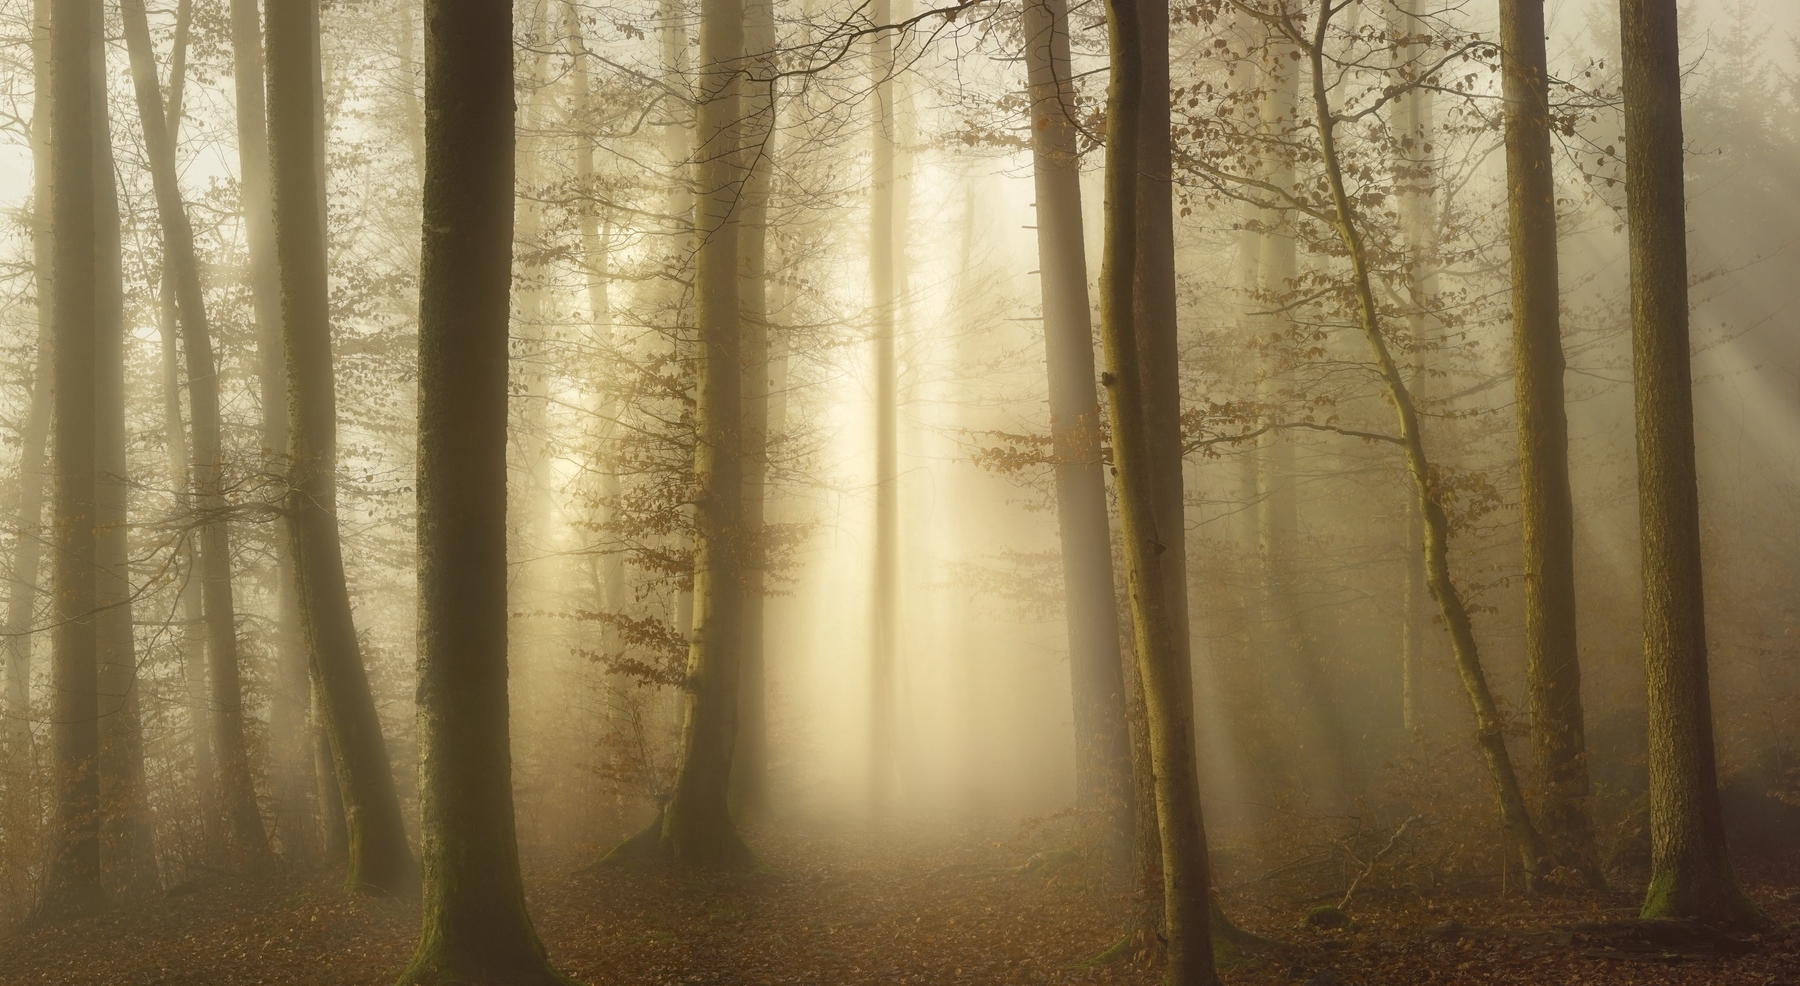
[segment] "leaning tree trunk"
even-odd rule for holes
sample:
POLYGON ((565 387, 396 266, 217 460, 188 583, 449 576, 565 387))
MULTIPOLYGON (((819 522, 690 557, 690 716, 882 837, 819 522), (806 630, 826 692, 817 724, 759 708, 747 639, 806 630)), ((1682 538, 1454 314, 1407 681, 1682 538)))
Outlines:
POLYGON ((1452 652, 1477 720, 1477 739, 1497 791, 1506 829, 1520 855, 1528 883, 1534 884, 1542 874, 1546 851, 1526 808, 1504 735, 1503 722, 1482 666, 1470 615, 1448 567, 1449 522, 1424 446, 1418 412, 1389 346, 1374 297, 1370 270, 1359 222, 1351 204, 1336 143, 1335 126, 1339 121, 1331 107, 1324 66, 1324 48, 1331 15, 1342 8, 1322 3, 1309 40, 1295 32, 1289 37, 1302 47, 1310 63, 1318 149, 1327 182, 1333 226, 1350 260, 1359 324, 1395 412, 1416 509, 1422 518, 1425 570, 1428 585, 1451 636, 1452 652))
POLYGON ((125 393, 126 364, 121 230, 106 94, 106 47, 97 41, 93 54, 94 91, 93 136, 96 252, 95 310, 96 576, 95 598, 100 730, 101 859, 104 881, 112 894, 141 899, 157 892, 158 884, 144 768, 127 532, 129 479, 125 393))
POLYGON ((192 443, 195 505, 199 510, 200 561, 214 727, 214 749, 220 774, 219 795, 225 814, 234 866, 259 870, 270 862, 270 850, 258 807, 246 742, 232 581, 230 535, 223 487, 223 460, 218 378, 192 231, 179 190, 174 148, 163 113, 153 50, 142 0, 123 0, 122 11, 136 97, 164 240, 165 260, 171 271, 187 367, 193 438, 192 443))
MULTIPOLYGON (((1141 344, 1156 332, 1138 324, 1141 311, 1157 309, 1136 299, 1146 281, 1139 275, 1139 261, 1156 262, 1155 244, 1140 257, 1142 203, 1138 200, 1139 171, 1153 169, 1157 162, 1140 160, 1140 126, 1157 114, 1144 112, 1148 79, 1139 7, 1130 0, 1109 0, 1106 6, 1111 70, 1107 101, 1105 234, 1101 286, 1101 312, 1114 466, 1129 577, 1133 633, 1143 687, 1155 777, 1154 789, 1162 862, 1163 901, 1162 936, 1168 945, 1164 981, 1173 985, 1214 983, 1209 915, 1209 873, 1195 762, 1191 686, 1184 629, 1178 618, 1182 584, 1171 577, 1167 551, 1181 522, 1171 531, 1158 507, 1157 436, 1152 427, 1155 389, 1141 358, 1163 355, 1141 344)), ((1179 456, 1174 471, 1179 483, 1179 456)))
MULTIPOLYGON (((280 284, 277 266, 270 181, 270 151, 264 104, 264 39, 256 0, 229 0, 235 94, 235 115, 240 173, 240 207, 243 214, 262 410, 260 433, 265 456, 278 457, 287 451, 287 381, 282 339, 280 284)), ((276 579, 277 611, 270 636, 276 671, 270 693, 270 742, 272 785, 275 796, 275 831, 285 856, 302 860, 312 853, 311 795, 313 770, 308 739, 309 690, 308 659, 298 639, 294 566, 284 532, 278 532, 270 547, 276 579)))
POLYGON ((336 419, 325 230, 321 223, 323 193, 316 167, 314 48, 319 44, 312 0, 285 0, 268 8, 268 101, 275 229, 289 388, 288 494, 286 504, 297 600, 310 664, 331 743, 347 828, 349 888, 404 897, 417 893, 417 870, 409 846, 381 726, 359 649, 337 527, 336 502, 336 419))
POLYGON ((733 760, 732 796, 733 810, 740 821, 760 820, 767 804, 767 703, 765 641, 766 570, 768 554, 765 527, 768 476, 771 331, 767 265, 772 166, 777 137, 774 0, 748 0, 743 4, 744 48, 748 91, 741 100, 748 132, 741 135, 743 163, 742 217, 739 223, 739 251, 742 358, 742 551, 739 556, 742 597, 738 724, 733 760))
POLYGON ((95 403, 96 265, 93 52, 103 21, 97 0, 54 0, 52 11, 53 55, 53 134, 54 322, 55 424, 52 456, 55 470, 53 579, 55 627, 52 636, 52 779, 55 787, 53 825, 43 892, 36 916, 48 920, 78 915, 105 905, 100 866, 99 741, 96 686, 95 403))
POLYGON ((1575 599, 1573 511, 1568 459, 1568 431, 1563 385, 1565 364, 1560 335, 1555 191, 1548 117, 1548 89, 1542 0, 1501 0, 1501 14, 1516 397, 1519 439, 1526 651, 1532 748, 1543 791, 1538 821, 1554 858, 1596 887, 1603 885, 1587 805, 1590 789, 1585 750, 1575 599))
POLYGON ((33 266, 37 307, 37 364, 32 373, 31 399, 20 436, 21 454, 15 545, 6 617, 3 749, 9 762, 21 768, 28 761, 31 742, 30 679, 33 634, 44 531, 42 521, 46 447, 49 437, 53 392, 53 299, 54 295, 52 217, 52 73, 51 0, 33 0, 31 58, 35 82, 30 137, 34 179, 32 221, 33 266))
POLYGON ((1130 855, 1134 790, 1101 447, 1100 409, 1096 383, 1080 188, 1080 165, 1066 0, 1029 0, 1024 9, 1041 291, 1073 706, 1076 808, 1089 822, 1099 848, 1108 859, 1122 864, 1130 855))
POLYGON ((424 905, 420 941, 401 983, 552 984, 567 982, 552 970, 524 905, 511 782, 507 669, 507 470, 509 293, 512 275, 514 168, 513 44, 510 6, 487 0, 427 0, 424 13, 426 157, 423 196, 420 308, 418 466, 420 637, 417 698, 424 905))
POLYGON ((1620 0, 1627 194, 1644 613, 1643 643, 1648 689, 1648 747, 1652 874, 1641 915, 1647 918, 1687 918, 1720 925, 1761 926, 1769 921, 1740 888, 1728 858, 1718 793, 1708 673, 1691 383, 1679 49, 1676 0, 1620 0))

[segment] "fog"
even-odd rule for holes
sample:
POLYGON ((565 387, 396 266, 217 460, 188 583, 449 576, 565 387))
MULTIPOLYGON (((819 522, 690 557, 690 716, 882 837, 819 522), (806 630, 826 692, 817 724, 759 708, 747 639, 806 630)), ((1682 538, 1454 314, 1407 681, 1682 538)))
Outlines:
MULTIPOLYGON (((901 846, 931 865, 1011 866, 1071 848, 1090 907, 1130 940, 1128 896, 1141 863, 1104 819, 1135 804, 1155 837, 1145 646, 1114 442, 1119 423, 1093 424, 1103 454, 1123 695, 1104 696, 1140 748, 1115 763, 1110 802, 1081 787, 1087 750, 1057 472, 1042 153, 1026 80, 1029 30, 1017 4, 725 4, 737 12, 741 64, 721 75, 707 49, 716 2, 514 3, 514 162, 506 439, 505 680, 510 787, 529 893, 672 818, 713 653, 732 666, 724 767, 741 838, 762 867, 842 869, 901 846), (702 257, 715 237, 736 237, 730 302, 742 397, 722 425, 701 375, 718 351, 702 257), (721 617, 695 558, 724 550, 734 638, 705 633, 721 617), (717 473, 707 449, 728 448, 745 504, 708 520, 717 473), (729 75, 735 150, 717 154, 707 113, 729 75), (773 48, 759 54, 750 7, 773 13, 773 48)), ((1524 884, 1450 639, 1394 402, 1361 328, 1350 251, 1331 220, 1310 67, 1259 13, 1283 9, 1311 30, 1316 4, 1204 3, 1170 9, 1174 342, 1184 582, 1173 587, 1209 871, 1229 910, 1276 938, 1316 904, 1506 894, 1524 884)), ((280 309, 255 279, 262 247, 247 213, 232 0, 183 0, 147 12, 166 100, 171 58, 184 72, 174 155, 217 363, 222 506, 208 513, 188 448, 202 418, 119 7, 100 12, 121 241, 128 691, 112 700, 103 680, 98 727, 131 716, 147 872, 133 890, 108 871, 116 902, 251 874, 333 872, 349 849, 312 619, 296 602, 280 309), (204 580, 197 553, 211 525, 229 528, 241 693, 218 692, 218 652, 186 592, 204 580), (219 717, 237 717, 268 869, 242 867, 219 717)), ((1679 21, 1694 424, 1714 762, 1733 859, 1752 896, 1770 908, 1800 845, 1800 7, 1748 0, 1681 3, 1679 21)), ((1449 574, 1471 623, 1526 803, 1549 794, 1529 669, 1507 160, 1495 4, 1351 0, 1331 24, 1321 98, 1342 111, 1337 137, 1373 274, 1365 278, 1419 421, 1432 495, 1447 517, 1449 574)), ((407 841, 422 852, 421 207, 438 119, 426 75, 431 37, 419 8, 389 0, 319 6, 319 108, 335 432, 335 521, 353 622, 407 841)), ((1628 206, 1616 3, 1552 0, 1545 4, 1587 856, 1545 872, 1603 872, 1615 898, 1561 909, 1636 907, 1660 846, 1652 790, 1628 206)), ((0 924, 25 920, 55 881, 61 774, 45 128, 32 21, 77 0, 0 7, 0 566, 10 601, 3 775, 0 775, 0 924)), ((1069 10, 1069 105, 1096 375, 1111 365, 1103 347, 1109 32, 1100 4, 1069 10)), ((1112 375, 1099 379, 1093 422, 1105 421, 1112 375)))

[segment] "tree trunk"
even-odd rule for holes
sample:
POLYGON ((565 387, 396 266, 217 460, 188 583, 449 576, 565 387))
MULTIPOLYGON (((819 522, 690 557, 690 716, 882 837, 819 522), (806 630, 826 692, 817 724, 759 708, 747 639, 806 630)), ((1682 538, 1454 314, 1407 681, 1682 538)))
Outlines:
POLYGON ((417 871, 407 840, 385 741, 360 653, 338 535, 336 508, 336 418, 325 231, 320 222, 323 190, 316 171, 315 50, 319 42, 313 0, 288 0, 271 6, 268 24, 268 98, 275 231, 289 389, 288 493, 286 504, 297 599, 309 663, 318 684, 324 726, 329 732, 347 827, 349 888, 406 897, 417 892, 417 871))
MULTIPOLYGON (((1277 429, 1260 436, 1256 455, 1258 551, 1262 572, 1262 604, 1259 618, 1264 653, 1258 656, 1284 672, 1291 692, 1298 700, 1298 761, 1318 790, 1326 792, 1325 804, 1341 811, 1350 798, 1349 739, 1319 654, 1308 634, 1296 584, 1299 574, 1295 550, 1300 528, 1300 506, 1294 445, 1277 429)), ((1263 228, 1258 247, 1259 285, 1270 309, 1284 306, 1297 290, 1298 267, 1295 231, 1284 210, 1264 209, 1260 218, 1263 228)), ((1297 125, 1299 64, 1288 56, 1297 52, 1279 37, 1271 39, 1266 95, 1261 106, 1264 123, 1278 142, 1297 125)), ((1259 399, 1266 407, 1278 408, 1292 385, 1292 375, 1278 358, 1267 363, 1259 381, 1259 399)), ((1278 188, 1295 191, 1294 158, 1280 146, 1269 159, 1265 181, 1278 188)), ((1283 315, 1267 316, 1267 337, 1285 331, 1283 315)), ((1264 424, 1277 422, 1273 409, 1264 424)))
POLYGON ((1128 0, 1109 0, 1106 7, 1111 71, 1107 101, 1106 222, 1101 293, 1102 334, 1108 371, 1105 375, 1114 451, 1114 468, 1129 575, 1133 636, 1142 680, 1153 763, 1164 894, 1162 925, 1168 953, 1164 981, 1173 985, 1214 983, 1208 908, 1208 862, 1195 765, 1191 678, 1187 668, 1185 638, 1177 618, 1183 594, 1170 576, 1169 553, 1179 553, 1179 542, 1165 526, 1158 510, 1153 388, 1139 355, 1158 360, 1164 354, 1141 343, 1172 336, 1138 325, 1140 313, 1157 309, 1136 299, 1146 283, 1138 263, 1160 261, 1154 245, 1139 256, 1145 206, 1138 198, 1140 172, 1152 175, 1145 184, 1156 185, 1155 160, 1141 161, 1142 127, 1157 115, 1144 104, 1164 101, 1145 68, 1147 47, 1138 5, 1128 0))
POLYGON ((1718 793, 1707 661, 1699 510, 1693 425, 1677 3, 1672 0, 1621 0, 1621 39, 1640 511, 1647 702, 1652 874, 1641 915, 1646 918, 1690 918, 1717 925, 1761 926, 1769 921, 1739 888, 1727 852, 1718 793))
POLYGON ((771 356, 768 275, 768 242, 772 160, 776 145, 775 34, 773 0, 748 0, 743 5, 747 90, 741 100, 748 132, 742 135, 743 174, 742 215, 739 228, 743 427, 742 458, 743 478, 741 580, 743 586, 737 739, 733 756, 732 801, 737 819, 746 822, 761 819, 767 805, 767 755, 765 611, 767 544, 764 532, 767 490, 771 356))
POLYGON ((95 407, 96 265, 93 51, 101 26, 99 4, 93 0, 53 0, 53 174, 55 384, 53 460, 55 470, 53 579, 55 628, 52 637, 52 776, 55 789, 53 824, 44 891, 36 912, 39 919, 52 920, 82 914, 105 905, 100 866, 99 741, 96 686, 95 407))
POLYGON ((1428 585, 1451 636, 1452 651, 1477 720, 1477 739, 1495 786, 1507 831, 1521 857, 1528 885, 1534 885, 1542 873, 1545 849, 1526 808, 1505 740, 1502 719, 1485 677, 1469 613, 1451 574, 1448 561, 1449 531, 1447 514, 1432 479, 1416 406, 1389 348, 1374 297, 1368 261, 1358 221, 1349 200, 1335 138, 1336 119, 1329 100, 1323 52, 1331 15, 1342 8, 1321 4, 1310 41, 1294 35, 1308 57, 1312 72, 1312 96, 1321 158, 1331 200, 1335 229, 1350 259, 1360 327, 1395 410, 1416 508, 1422 518, 1425 573, 1428 585))
MULTIPOLYGON (((870 245, 870 266, 875 382, 875 531, 872 600, 870 783, 872 820, 881 825, 893 811, 897 778, 896 727, 896 687, 898 636, 898 578, 897 358, 895 336, 895 192, 894 33, 879 29, 871 41, 873 104, 870 245)), ((891 19, 891 0, 874 0, 871 16, 875 25, 886 25, 891 19)))
MULTIPOLYGON (((235 94, 235 115, 240 173, 240 207, 243 212, 262 408, 261 431, 263 449, 271 470, 281 468, 272 460, 287 451, 287 380, 281 333, 281 286, 275 251, 268 136, 264 108, 264 39, 256 0, 229 0, 235 94)), ((309 685, 306 653, 298 639, 293 560, 284 536, 279 531, 270 546, 276 578, 277 610, 270 639, 276 670, 270 696, 271 771, 275 798, 275 833, 287 857, 303 859, 310 855, 312 766, 308 738, 309 685)))
POLYGON ((105 42, 96 40, 93 53, 93 136, 96 252, 95 340, 96 378, 96 641, 99 682, 101 859, 105 883, 112 894, 142 899, 156 892, 158 884, 145 779, 127 536, 129 479, 125 395, 125 337, 121 231, 106 94, 107 67, 105 42))
POLYGON ((1539 825, 1555 859, 1594 886, 1603 886, 1587 806, 1589 792, 1576 630, 1573 515, 1568 459, 1568 434, 1563 385, 1565 362, 1560 338, 1558 259, 1554 181, 1548 115, 1548 89, 1542 0, 1501 0, 1501 14, 1516 396, 1518 414, 1527 673, 1533 754, 1543 788, 1539 825))
POLYGON ((739 221, 736 211, 741 180, 739 164, 739 74, 744 48, 742 0, 704 0, 700 27, 701 97, 698 113, 695 300, 700 347, 696 389, 694 622, 688 663, 683 730, 675 788, 661 819, 660 853, 678 863, 717 868, 746 868, 755 862, 734 824, 727 804, 737 720, 743 588, 738 576, 742 515, 741 313, 738 286, 739 221))
POLYGON ((401 983, 566 983, 550 968, 523 901, 511 783, 507 667, 507 523, 508 340, 514 185, 513 37, 510 6, 485 0, 427 0, 425 11, 425 161, 420 288, 418 511, 419 519, 420 656, 417 694, 424 909, 419 945, 401 983))
POLYGON ((1080 187, 1080 165, 1066 0, 1028 0, 1024 12, 1041 291, 1073 706, 1076 805, 1100 851, 1112 862, 1123 865, 1130 853, 1133 792, 1122 661, 1101 450, 1100 408, 1096 383, 1080 187))
POLYGON ((33 168, 32 242, 38 330, 31 399, 21 434, 20 483, 13 568, 6 613, 4 737, 7 760, 23 770, 30 757, 30 673, 40 565, 44 533, 42 522, 46 446, 49 437, 53 392, 53 338, 54 254, 52 228, 52 71, 51 0, 34 0, 32 20, 32 59, 35 81, 30 137, 33 168))
MULTIPOLYGON (((1426 311, 1438 292, 1437 211, 1433 154, 1426 149, 1435 145, 1434 93, 1428 89, 1414 89, 1398 97, 1395 114, 1403 133, 1399 165, 1406 173, 1398 178, 1403 240, 1410 259, 1407 275, 1407 327, 1412 339, 1412 358, 1407 369, 1407 388, 1415 402, 1424 397, 1426 357, 1439 343, 1436 321, 1426 311)), ((1429 593, 1423 562, 1424 531, 1417 511, 1408 511, 1404 533, 1407 555, 1402 594, 1401 691, 1403 728, 1416 739, 1423 739, 1425 690, 1423 680, 1426 648, 1429 593)), ((1393 9, 1394 28, 1406 38, 1398 47, 1399 57, 1407 63, 1429 52, 1413 39, 1425 33, 1418 20, 1420 0, 1405 0, 1393 9)))
POLYGON ((246 742, 232 586, 228 505, 222 487, 223 461, 218 379, 192 232, 178 186, 174 148, 164 115, 143 0, 123 0, 122 9, 137 101, 164 239, 165 261, 170 267, 187 365, 193 432, 193 481, 196 507, 203 513, 199 522, 200 556, 215 747, 220 777, 219 793, 225 814, 234 866, 253 870, 264 868, 270 860, 270 849, 257 804, 246 742))

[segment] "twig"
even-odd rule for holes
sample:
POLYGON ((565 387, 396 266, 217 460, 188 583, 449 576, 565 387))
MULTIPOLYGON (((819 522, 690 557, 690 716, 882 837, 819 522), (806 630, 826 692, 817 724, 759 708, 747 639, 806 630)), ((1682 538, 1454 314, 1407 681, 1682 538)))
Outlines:
POLYGON ((1369 862, 1353 880, 1337 907, 1339 911, 1345 912, 1354 893, 1362 881, 1371 874, 1379 863, 1396 848, 1407 829, 1420 816, 1414 815, 1406 819, 1399 827, 1386 845, 1369 862))

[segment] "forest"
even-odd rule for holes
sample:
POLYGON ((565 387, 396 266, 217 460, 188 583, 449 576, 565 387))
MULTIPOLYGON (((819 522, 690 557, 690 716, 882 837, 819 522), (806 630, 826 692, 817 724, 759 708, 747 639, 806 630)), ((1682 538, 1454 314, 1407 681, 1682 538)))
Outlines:
POLYGON ((0 0, 0 984, 560 985, 743 984, 1690 984, 1800 986, 1800 5, 1771 0, 0 0))

